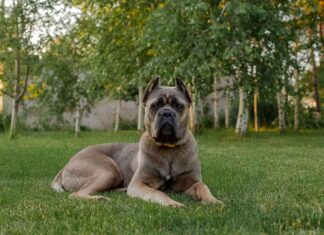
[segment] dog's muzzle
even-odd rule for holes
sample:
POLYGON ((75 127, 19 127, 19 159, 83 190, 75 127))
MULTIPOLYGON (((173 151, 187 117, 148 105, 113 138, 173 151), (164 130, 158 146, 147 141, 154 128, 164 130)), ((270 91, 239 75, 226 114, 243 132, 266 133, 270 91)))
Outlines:
POLYGON ((157 142, 166 143, 173 143, 177 142, 180 138, 178 136, 178 132, 177 127, 178 129, 177 120, 177 114, 173 111, 170 109, 162 109, 164 110, 160 110, 157 114, 157 120, 156 124, 157 134, 155 139, 157 142))

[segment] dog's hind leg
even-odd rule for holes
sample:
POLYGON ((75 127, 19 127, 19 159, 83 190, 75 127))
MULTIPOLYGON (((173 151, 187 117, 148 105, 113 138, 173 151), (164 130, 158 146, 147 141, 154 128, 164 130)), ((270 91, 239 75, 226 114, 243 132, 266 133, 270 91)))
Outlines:
POLYGON ((104 191, 113 187, 114 187, 121 182, 122 178, 115 174, 110 174, 105 172, 98 176, 91 177, 92 179, 88 180, 90 181, 77 191, 70 194, 70 198, 71 197, 94 200, 109 200, 109 198, 104 196, 98 195, 92 195, 98 192, 104 191))
POLYGON ((123 176, 117 164, 113 159, 103 155, 99 155, 98 153, 95 155, 87 155, 92 157, 90 158, 82 158, 82 156, 67 164, 61 174, 61 183, 64 190, 71 192, 70 196, 73 197, 96 200, 109 199, 103 196, 95 195, 94 194, 116 188, 121 184, 123 180, 123 176))
POLYGON ((57 174, 52 182, 51 187, 54 191, 59 192, 64 192, 64 189, 62 183, 62 173, 64 169, 63 169, 61 170, 60 170, 58 174, 57 174))

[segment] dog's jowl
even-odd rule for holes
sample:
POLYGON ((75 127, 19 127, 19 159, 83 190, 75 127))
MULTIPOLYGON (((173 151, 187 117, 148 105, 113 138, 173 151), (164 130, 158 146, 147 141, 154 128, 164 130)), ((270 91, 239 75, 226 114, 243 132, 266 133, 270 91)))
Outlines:
POLYGON ((145 131, 138 144, 126 144, 120 143, 96 145, 85 148, 72 157, 55 178, 52 183, 52 188, 58 192, 69 191, 71 196, 90 199, 108 199, 107 197, 95 195, 96 193, 109 190, 127 190, 127 194, 132 197, 136 197, 146 200, 168 206, 179 207, 183 205, 171 199, 165 192, 167 191, 187 194, 196 200, 208 203, 223 203, 213 197, 208 188, 201 180, 201 171, 200 164, 197 154, 197 144, 188 127, 189 109, 191 98, 185 85, 180 79, 176 79, 176 87, 166 87, 160 85, 160 78, 156 78, 150 82, 144 94, 143 102, 145 106, 145 131))

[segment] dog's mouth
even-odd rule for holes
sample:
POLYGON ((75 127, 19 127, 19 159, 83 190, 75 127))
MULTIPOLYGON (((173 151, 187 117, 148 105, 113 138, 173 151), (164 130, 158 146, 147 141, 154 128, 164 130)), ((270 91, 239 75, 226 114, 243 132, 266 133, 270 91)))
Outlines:
POLYGON ((165 143, 176 143, 179 139, 176 135, 176 131, 174 125, 168 122, 165 122, 158 128, 156 137, 154 138, 156 142, 165 143))

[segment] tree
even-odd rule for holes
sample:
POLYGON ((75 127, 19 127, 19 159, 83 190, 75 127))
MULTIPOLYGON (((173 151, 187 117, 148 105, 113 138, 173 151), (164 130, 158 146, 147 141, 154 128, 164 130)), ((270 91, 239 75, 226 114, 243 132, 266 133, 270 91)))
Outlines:
POLYGON ((138 130, 141 131, 143 127, 143 106, 142 101, 143 91, 143 87, 151 77, 146 74, 141 73, 140 69, 152 55, 149 48, 140 44, 143 34, 143 26, 150 14, 156 7, 160 1, 115 1, 102 3, 102 1, 75 1, 75 4, 82 9, 85 15, 91 15, 92 19, 96 23, 94 27, 96 31, 91 35, 97 39, 96 50, 97 50, 96 59, 96 65, 95 70, 97 74, 101 79, 103 83, 110 83, 110 88, 108 92, 110 97, 117 99, 126 99, 130 97, 134 97, 133 88, 137 86, 138 100, 138 130), (122 93, 116 91, 117 87, 122 93), (131 90, 131 93, 124 93, 131 90))
MULTIPOLYGON (((290 71, 286 69, 295 63, 291 58, 291 51, 290 44, 296 36, 295 29, 291 23, 290 18, 290 1, 273 1, 254 2, 250 1, 246 2, 231 0, 233 1, 226 1, 227 7, 221 21, 225 28, 218 27, 222 32, 224 42, 223 47, 223 55, 222 59, 223 63, 228 65, 226 71, 230 75, 235 76, 235 84, 239 88, 240 98, 240 106, 237 123, 237 132, 241 134, 246 133, 247 126, 245 121, 240 120, 240 117, 244 117, 244 110, 247 110, 250 102, 249 94, 253 92, 256 94, 255 99, 255 109, 258 102, 258 97, 266 97, 262 94, 271 92, 274 96, 277 90, 281 90, 283 84, 285 84, 282 79, 288 77, 290 71), (246 103, 243 106, 242 102, 246 103)), ((257 109, 254 116, 257 123, 257 109)))
MULTIPOLYGON (((295 67, 295 77, 299 77, 308 70, 307 66, 302 66, 306 64, 311 64, 311 81, 313 88, 313 94, 316 106, 314 115, 316 120, 319 120, 321 113, 319 86, 317 71, 316 52, 321 59, 322 53, 323 42, 321 41, 323 36, 322 32, 323 16, 323 1, 300 0, 291 2, 290 6, 291 24, 298 33, 294 42, 294 49, 293 53, 298 63, 295 67)), ((295 120, 297 119, 299 98, 299 93, 303 93, 303 91, 298 90, 298 84, 295 84, 295 120)), ((297 128, 297 123, 294 128, 297 128)))
POLYGON ((35 51, 35 48, 28 39, 30 40, 33 27, 36 23, 33 13, 38 6, 27 1, 18 1, 20 2, 13 1, 11 6, 6 6, 4 1, 2 1, 1 10, 1 30, 2 34, 1 39, 1 60, 4 65, 4 73, 3 80, 5 87, 4 93, 12 98, 13 102, 12 103, 11 122, 9 135, 11 139, 16 134, 17 117, 19 109, 19 105, 26 91, 28 80, 31 75, 31 66, 30 59, 35 51))
POLYGON ((104 95, 104 87, 95 77, 91 71, 92 66, 91 61, 94 52, 91 45, 91 38, 88 37, 88 34, 83 32, 82 23, 80 23, 66 35, 55 38, 49 43, 47 52, 43 55, 42 62, 43 63, 41 76, 38 82, 41 92, 39 100, 42 104, 46 106, 51 113, 57 115, 62 116, 65 111, 72 111, 75 113, 74 124, 75 135, 78 136, 80 132, 80 125, 83 114, 99 99, 104 95))
POLYGON ((55 23, 51 19, 52 15, 48 14, 48 10, 55 15, 57 10, 55 10, 54 5, 59 3, 53 0, 48 1, 42 0, 38 1, 28 0, 14 0, 11 2, 1 1, 0 32, 1 32, 0 41, 0 59, 4 66, 4 74, 3 78, 4 88, 3 93, 12 98, 12 106, 10 130, 9 134, 11 138, 16 134, 17 122, 17 118, 20 104, 26 92, 29 81, 39 70, 41 64, 39 60, 39 56, 46 43, 49 35, 40 29, 46 29, 51 27, 55 23))
POLYGON ((296 6, 302 6, 302 14, 296 15, 298 22, 302 27, 304 32, 308 34, 308 46, 310 54, 309 55, 309 61, 312 66, 312 81, 314 89, 314 98, 316 105, 315 119, 319 120, 321 115, 321 108, 319 90, 319 86, 317 72, 317 68, 316 57, 315 53, 317 52, 321 54, 322 45, 321 38, 323 36, 321 33, 323 21, 323 5, 322 1, 302 1, 300 0, 295 3, 296 6))
POLYGON ((152 14, 144 27, 144 36, 142 40, 142 45, 145 45, 154 56, 141 68, 141 72, 150 76, 157 74, 168 79, 167 83, 172 84, 175 77, 179 76, 186 81, 190 89, 193 101, 190 113, 190 126, 194 131, 195 125, 199 118, 197 114, 201 108, 197 108, 198 102, 203 96, 210 93, 213 89, 213 77, 216 71, 216 66, 214 54, 216 47, 212 44, 209 19, 211 18, 210 11, 212 10, 219 13, 219 9, 214 7, 212 2, 196 0, 194 1, 166 1, 158 6, 152 14))

